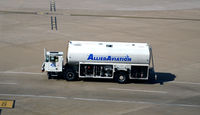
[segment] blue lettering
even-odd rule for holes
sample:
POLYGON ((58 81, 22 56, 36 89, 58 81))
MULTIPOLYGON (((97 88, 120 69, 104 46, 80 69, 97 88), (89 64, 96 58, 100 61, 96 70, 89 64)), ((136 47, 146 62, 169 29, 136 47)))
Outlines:
POLYGON ((116 58, 116 61, 119 61, 119 58, 116 58))
POLYGON ((114 59, 115 58, 112 58, 112 62, 114 59))
POLYGON ((89 54, 88 58, 86 59, 89 60, 95 60, 108 61, 131 61, 132 59, 127 55, 124 57, 118 57, 106 56, 108 57, 94 56, 93 54, 89 54))
POLYGON ((93 54, 91 54, 89 55, 87 60, 93 60, 93 54))
POLYGON ((111 61, 111 56, 108 56, 107 60, 110 61, 111 61))

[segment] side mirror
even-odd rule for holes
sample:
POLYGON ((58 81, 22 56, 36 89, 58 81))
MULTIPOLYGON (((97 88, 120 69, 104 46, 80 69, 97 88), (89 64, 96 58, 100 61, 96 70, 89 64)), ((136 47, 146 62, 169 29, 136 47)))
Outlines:
POLYGON ((46 62, 50 61, 49 60, 48 56, 46 59, 46 62))

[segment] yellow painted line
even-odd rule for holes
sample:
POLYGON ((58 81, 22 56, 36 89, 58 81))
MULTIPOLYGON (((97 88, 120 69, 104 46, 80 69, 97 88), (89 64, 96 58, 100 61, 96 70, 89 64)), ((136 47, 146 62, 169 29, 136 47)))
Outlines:
POLYGON ((15 102, 15 100, 0 100, 0 108, 11 108, 9 109, 14 108, 15 102))
POLYGON ((44 12, 37 12, 37 14, 42 15, 44 15, 44 12))

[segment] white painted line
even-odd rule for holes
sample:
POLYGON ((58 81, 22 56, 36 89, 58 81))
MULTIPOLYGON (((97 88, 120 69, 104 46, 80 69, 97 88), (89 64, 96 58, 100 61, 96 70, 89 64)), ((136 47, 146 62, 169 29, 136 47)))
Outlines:
POLYGON ((90 98, 72 98, 75 100, 87 101, 102 102, 107 102, 122 103, 127 103, 142 104, 151 104, 156 105, 169 106, 173 106, 188 107, 198 107, 199 109, 200 105, 185 104, 173 104, 161 103, 151 102, 137 101, 131 101, 117 100, 102 99, 96 99, 92 98, 94 99, 90 98))
POLYGON ((38 75, 42 75, 46 73, 42 73, 30 72, 21 72, 7 71, 0 71, 0 73, 5 74, 25 74, 38 75))
POLYGON ((103 99, 99 99, 85 98, 72 98, 75 100, 89 101, 93 101, 106 102, 110 102, 123 103, 130 103, 130 101, 116 100, 111 100, 103 99))
POLYGON ((152 106, 150 105, 145 105, 141 106, 135 107, 131 109, 125 110, 119 112, 119 115, 123 115, 129 113, 138 111, 146 109, 152 106))
POLYGON ((20 97, 27 97, 40 98, 50 98, 63 99, 67 99, 67 97, 54 96, 50 96, 36 95, 31 95, 17 94, 0 94, 0 96, 7 96, 20 97))
POLYGON ((0 85, 16 85, 18 83, 0 83, 0 85))
POLYGON ((163 91, 159 91, 145 90, 140 90, 128 89, 114 88, 109 88, 107 89, 112 90, 125 91, 138 92, 151 93, 160 93, 165 94, 169 92, 163 91))
POLYGON ((175 81, 173 81, 168 83, 172 83, 183 84, 196 85, 200 85, 200 83, 194 82, 187 82, 175 81))

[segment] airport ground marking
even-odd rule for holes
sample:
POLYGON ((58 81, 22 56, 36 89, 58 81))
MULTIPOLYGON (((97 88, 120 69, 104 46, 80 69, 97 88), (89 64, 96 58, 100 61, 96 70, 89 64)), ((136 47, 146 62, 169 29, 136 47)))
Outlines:
POLYGON ((15 100, 4 100, 0 99, 0 109, 5 108, 10 109, 14 108, 15 104, 15 100))

